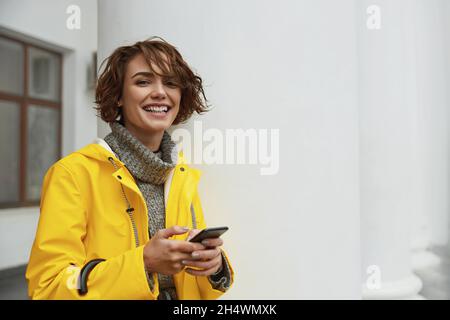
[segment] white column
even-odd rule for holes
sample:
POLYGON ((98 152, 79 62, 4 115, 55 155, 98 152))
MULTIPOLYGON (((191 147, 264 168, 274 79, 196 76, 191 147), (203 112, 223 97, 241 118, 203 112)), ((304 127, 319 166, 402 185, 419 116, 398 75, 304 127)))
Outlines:
MULTIPOLYGON (((442 68, 445 64, 443 57, 442 37, 444 29, 440 30, 437 26, 442 24, 443 20, 436 16, 436 10, 441 11, 442 7, 439 0, 428 1, 411 0, 405 10, 410 23, 405 36, 406 46, 406 62, 408 66, 406 80, 407 104, 414 115, 414 130, 412 135, 414 142, 414 153, 411 161, 416 168, 416 172, 413 177, 414 181, 412 185, 415 193, 413 197, 415 206, 411 214, 412 228, 411 238, 412 258, 412 269, 417 271, 439 265, 441 259, 429 249, 432 243, 431 238, 433 233, 431 221, 435 204, 429 192, 436 187, 429 180, 434 180, 433 171, 442 172, 445 166, 439 166, 442 160, 429 155, 429 146, 433 145, 434 140, 441 142, 448 138, 438 136, 429 130, 440 123, 436 122, 436 103, 432 100, 439 101, 443 98, 438 95, 435 99, 429 97, 428 82, 434 88, 443 86, 443 80, 432 66, 442 68)), ((445 221, 439 222, 445 224, 446 219, 446 212, 444 216, 445 221)), ((441 144, 444 151, 447 147, 441 144)), ((440 184, 437 189, 443 189, 440 184)), ((440 199, 446 201, 446 196, 440 199)))
POLYGON ((379 11, 380 29, 371 29, 364 20, 360 21, 359 36, 360 133, 361 137, 361 219, 362 247, 362 272, 366 274, 363 284, 363 299, 410 299, 417 298, 422 285, 421 281, 411 270, 410 236, 411 214, 415 209, 415 198, 416 166, 412 160, 415 154, 415 122, 416 110, 408 104, 408 68, 407 51, 408 17, 404 10, 408 4, 407 0, 392 1, 388 0, 376 1, 376 8, 373 1, 358 1, 360 16, 371 6, 372 11, 367 15, 367 19, 376 19, 379 11))
MULTIPOLYGON (((447 76, 445 84, 446 99, 447 105, 450 105, 450 62, 447 58, 446 61, 444 70, 447 76)), ((447 220, 448 218, 447 227, 447 231, 446 244, 447 248, 450 248, 450 210, 447 210, 447 220)), ((445 44, 444 52, 446 57, 450 56, 450 40, 448 36, 448 32, 443 35, 447 35, 445 39, 444 46, 445 44)), ((444 1, 444 6, 443 13, 446 17, 450 16, 450 1, 444 1)), ((450 30, 450 23, 449 19, 445 19, 444 30, 450 30)), ((450 131, 450 116, 448 114, 447 119, 449 122, 447 127, 450 131)), ((450 190, 447 194, 447 200, 448 198, 448 194, 450 194, 450 190)), ((450 189, 450 186, 447 187, 450 189)))
MULTIPOLYGON (((449 187, 449 117, 449 101, 448 86, 450 82, 448 54, 450 53, 448 49, 450 42, 447 20, 448 16, 448 1, 442 0, 416 1, 416 17, 414 27, 416 33, 417 97, 419 110, 418 119, 418 132, 420 139, 419 158, 421 162, 423 174, 422 181, 421 198, 423 202, 422 215, 426 216, 427 234, 423 241, 418 236, 415 241, 421 244, 422 248, 427 248, 431 245, 445 245, 448 241, 449 187)), ((430 257, 427 264, 432 263, 437 260, 430 257)))
MULTIPOLYGON (((411 271, 439 264, 439 258, 428 250, 431 244, 445 243, 447 238, 448 208, 448 107, 445 90, 446 81, 445 74, 444 26, 443 1, 386 1, 375 1, 381 15, 381 29, 369 30, 363 21, 359 32, 361 127, 361 163, 363 258, 363 273, 371 265, 378 266, 381 277, 381 289, 371 289, 363 282, 364 298, 415 298, 421 287, 421 282, 411 271), (411 259, 410 246, 413 250, 411 259)), ((364 12, 374 2, 362 1, 360 11, 364 12)), ((373 274, 365 278, 373 287, 373 274)))
MULTIPOLYGON (((226 137, 227 129, 257 130, 279 129, 279 172, 269 176, 260 176, 261 163, 254 165, 198 165, 204 172, 200 187, 205 215, 210 225, 228 225, 231 229, 223 238, 236 270, 236 284, 226 297, 232 299, 360 298, 359 165, 356 52, 355 11, 354 0, 280 1, 267 0, 145 1, 99 0, 99 59, 103 59, 115 47, 154 35, 161 36, 178 47, 185 58, 203 78, 207 95, 215 108, 208 114, 201 117, 203 132, 214 127, 226 137)), ((194 134, 193 121, 182 127, 194 134)))

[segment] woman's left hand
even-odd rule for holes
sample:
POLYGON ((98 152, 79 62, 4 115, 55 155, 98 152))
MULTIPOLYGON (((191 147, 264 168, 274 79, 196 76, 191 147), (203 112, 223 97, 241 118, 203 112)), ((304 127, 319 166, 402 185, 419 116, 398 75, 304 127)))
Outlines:
MULTIPOLYGON (((189 268, 186 269, 186 272, 192 275, 197 276, 207 276, 211 275, 215 273, 222 268, 222 257, 221 250, 218 248, 223 245, 223 240, 220 238, 211 238, 203 240, 201 243, 207 248, 205 249, 192 252, 192 259, 188 260, 183 260, 181 263, 188 267, 193 267, 200 268, 200 270, 189 268)), ((202 230, 194 229, 190 231, 190 232, 186 240, 187 242, 202 230)))

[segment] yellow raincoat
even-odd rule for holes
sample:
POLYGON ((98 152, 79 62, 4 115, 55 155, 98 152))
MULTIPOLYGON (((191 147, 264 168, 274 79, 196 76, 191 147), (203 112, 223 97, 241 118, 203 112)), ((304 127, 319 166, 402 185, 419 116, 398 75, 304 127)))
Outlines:
MULTIPOLYGON (((143 248, 149 240, 147 210, 146 203, 134 179, 125 166, 114 154, 104 140, 98 138, 97 141, 61 159, 50 168, 44 177, 41 198, 39 223, 26 274, 29 296, 34 299, 157 299, 159 292, 157 275, 153 274, 154 286, 152 292, 149 286, 143 260, 143 248), (88 292, 84 295, 79 295, 79 274, 82 267, 94 259, 106 259, 94 267, 90 273, 87 282, 88 292), (130 213, 126 213, 127 205, 120 183, 130 204, 135 210, 130 213)), ((197 188, 201 172, 187 166, 180 151, 177 165, 171 172, 164 186, 164 191, 166 214, 166 228, 176 225, 202 229, 206 227, 197 188)), ((179 299, 216 299, 224 293, 213 288, 206 276, 194 276, 182 271, 173 277, 179 299)), ((186 239, 186 234, 171 237, 180 240, 186 239)), ((233 271, 227 258, 231 270, 233 282, 233 271)))

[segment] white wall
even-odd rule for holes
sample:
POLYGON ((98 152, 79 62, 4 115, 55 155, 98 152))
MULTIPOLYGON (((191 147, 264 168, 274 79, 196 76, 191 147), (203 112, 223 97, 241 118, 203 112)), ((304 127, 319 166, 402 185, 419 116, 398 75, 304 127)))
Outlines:
MULTIPOLYGON (((97 46, 97 25, 96 21, 97 7, 96 1, 84 0, 45 0, 41 1, 25 0, 18 1, 10 0, 1 0, 0 5, 0 27, 2 31, 23 39, 41 44, 64 53, 63 102, 63 141, 62 150, 64 156, 90 142, 95 138, 97 130, 97 122, 93 108, 93 93, 87 89, 87 67, 97 46), (66 12, 68 5, 78 5, 81 10, 81 28, 77 30, 69 30, 66 26, 66 20, 69 16, 66 12)), ((33 239, 38 217, 39 210, 37 207, 22 209, 0 209, 0 240, 1 246, 0 269, 26 263, 33 239)))
MULTIPOLYGON (((360 270, 358 126, 356 64, 355 4, 354 0, 284 1, 194 1, 107 1, 99 0, 99 57, 100 61, 117 46, 155 35, 161 36, 178 47, 185 58, 204 79, 207 95, 216 109, 202 117, 204 129, 217 128, 223 132, 227 128, 280 129, 280 169, 277 175, 261 176, 257 165, 201 165, 204 173, 200 188, 205 213, 210 225, 230 225, 230 232, 223 238, 236 270, 236 284, 226 297, 231 299, 250 298, 261 299, 360 298, 360 270)), ((99 135, 104 136, 107 128, 99 124, 99 135)), ((192 122, 182 127, 192 130, 192 122)))
POLYGON ((31 207, 29 208, 22 208, 11 210, 4 209, 0 211, 0 250, 1 254, 0 263, 0 269, 16 266, 27 263, 29 256, 29 251, 34 238, 38 221, 38 208, 31 207))

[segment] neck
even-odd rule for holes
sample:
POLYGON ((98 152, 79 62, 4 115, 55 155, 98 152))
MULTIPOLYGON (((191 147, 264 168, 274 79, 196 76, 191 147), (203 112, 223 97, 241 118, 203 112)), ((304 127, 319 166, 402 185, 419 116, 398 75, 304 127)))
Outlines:
POLYGON ((134 127, 128 126, 125 123, 125 126, 130 133, 144 145, 153 152, 157 152, 159 150, 164 132, 165 131, 160 131, 152 133, 144 132, 137 130, 134 127))

